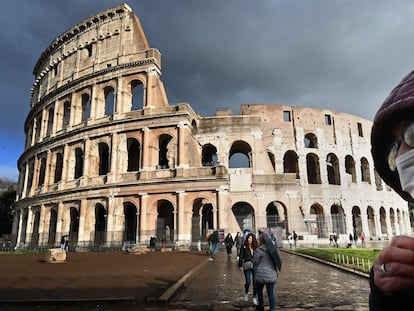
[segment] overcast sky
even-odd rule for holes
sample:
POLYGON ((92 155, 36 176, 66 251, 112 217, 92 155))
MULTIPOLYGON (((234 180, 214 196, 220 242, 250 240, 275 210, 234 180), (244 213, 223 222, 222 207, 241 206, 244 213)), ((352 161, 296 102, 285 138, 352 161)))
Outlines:
MULTIPOLYGON (((247 0, 129 0, 128 4, 139 18, 151 47, 159 49, 162 55, 162 77, 170 103, 188 102, 201 116, 213 115, 217 109, 231 108, 236 115, 242 103, 268 103, 325 108, 357 115, 372 121, 377 109, 393 87, 414 67, 414 1, 362 0, 344 1, 338 0, 247 0)), ((32 70, 39 56, 56 37, 85 18, 123 2, 108 0, 2 0, 0 15, 1 91, 2 97, 0 119, 0 176, 18 180, 17 161, 24 148, 24 122, 29 111, 30 91, 33 81, 32 70)))

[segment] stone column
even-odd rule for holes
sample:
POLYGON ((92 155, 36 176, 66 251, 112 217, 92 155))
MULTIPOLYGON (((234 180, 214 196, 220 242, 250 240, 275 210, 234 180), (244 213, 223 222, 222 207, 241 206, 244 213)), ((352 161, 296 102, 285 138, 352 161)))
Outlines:
POLYGON ((149 231, 149 228, 147 220, 147 216, 149 212, 148 209, 147 203, 148 197, 149 197, 147 193, 139 193, 140 201, 140 226, 141 224, 140 233, 140 238, 139 240, 140 244, 144 244, 149 240, 151 235, 149 231))
POLYGON ((150 141, 149 137, 150 133, 150 129, 146 127, 142 129, 142 143, 141 166, 142 169, 147 170, 150 168, 151 162, 151 156, 150 141))
POLYGON ((88 236, 88 232, 86 227, 85 226, 87 210, 88 206, 87 205, 87 199, 81 199, 80 205, 79 216, 79 220, 78 241, 78 247, 82 247, 80 248, 87 246, 84 244, 90 241, 90 237, 88 236))
POLYGON ((22 233, 23 214, 23 210, 20 210, 19 216, 19 220, 17 232, 16 245, 16 246, 20 244, 21 241, 20 241, 22 233))
POLYGON ((187 153, 185 149, 186 145, 186 135, 187 137, 188 124, 186 124, 181 122, 178 126, 178 152, 177 154, 178 158, 177 163, 178 167, 188 166, 189 159, 188 158, 189 154, 187 153))
POLYGON ((23 184, 22 182, 23 188, 21 192, 23 198, 27 197, 27 186, 28 181, 29 167, 28 162, 25 162, 24 165, 25 169, 24 170, 24 175, 20 177, 23 178, 23 184))
POLYGON ((177 208, 176 208, 178 216, 177 222, 178 222, 177 232, 176 237, 177 235, 177 242, 182 246, 185 242, 189 247, 190 234, 186 231, 190 231, 191 225, 189 229, 186 225, 185 199, 186 195, 185 191, 176 191, 177 197, 176 204, 177 208))
POLYGON ((375 229, 375 233, 377 237, 382 237, 381 228, 380 220, 380 216, 377 212, 377 211, 374 210, 374 221, 375 229))
POLYGON ((66 183, 68 181, 69 169, 70 166, 69 163, 70 149, 68 145, 66 143, 63 147, 63 162, 62 173, 62 177, 60 182, 62 189, 65 189, 66 183))
POLYGON ((43 203, 40 209, 40 213, 39 232, 39 246, 46 246, 48 241, 48 238, 46 238, 46 235, 49 231, 49 225, 48 221, 50 220, 50 212, 48 216, 47 214, 48 208, 47 210, 43 203))
POLYGON ((91 154, 90 147, 90 140, 89 138, 85 138, 84 141, 83 151, 84 155, 83 164, 83 170, 82 174, 85 186, 87 183, 88 185, 88 179, 90 175, 90 158, 91 154))
POLYGON ((116 182, 117 170, 117 159, 118 151, 117 153, 118 147, 118 134, 111 134, 111 143, 110 160, 110 164, 109 171, 107 175, 107 181, 108 183, 112 183, 116 182))
POLYGON ((57 215, 56 234, 56 238, 60 240, 61 236, 64 234, 66 225, 65 222, 66 222, 65 218, 64 209, 64 205, 62 201, 60 201, 59 203, 58 201, 57 211, 57 215))
POLYGON ((52 153, 49 149, 47 152, 46 159, 45 175, 44 179, 43 191, 41 192, 48 192, 49 187, 53 182, 52 180, 51 182, 52 175, 54 178, 54 174, 51 173, 51 172, 53 168, 56 163, 55 161, 52 161, 52 153), (51 164, 54 163, 54 165, 51 164))
POLYGON ((364 213, 363 211, 361 214, 361 219, 362 231, 364 232, 365 236, 366 238, 367 236, 368 231, 369 233, 368 219, 368 215, 367 217, 366 209, 364 213))
POLYGON ((29 246, 30 245, 31 245, 32 238, 33 224, 33 217, 32 206, 29 206, 28 209, 27 222, 26 231, 26 235, 25 244, 29 246))
POLYGON ((224 229, 223 225, 224 226, 226 226, 225 216, 225 212, 224 210, 226 206, 225 205, 226 200, 228 196, 228 192, 227 189, 225 189, 219 188, 221 189, 216 189, 216 202, 213 202, 213 221, 214 229, 224 229))

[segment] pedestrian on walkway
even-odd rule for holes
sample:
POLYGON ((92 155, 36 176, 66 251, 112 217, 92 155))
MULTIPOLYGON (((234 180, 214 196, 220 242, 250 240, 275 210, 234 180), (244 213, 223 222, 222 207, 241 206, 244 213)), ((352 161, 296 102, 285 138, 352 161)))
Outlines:
POLYGON ((293 230, 293 234, 294 246, 296 249, 297 243, 298 236, 297 233, 293 230))
MULTIPOLYGON (((414 202, 414 71, 412 71, 393 89, 376 114, 373 123, 371 134, 371 150, 376 170, 385 183, 395 190, 402 198, 409 202, 414 202)), ((369 301, 370 310, 374 311, 385 310, 406 310, 411 308, 414 291, 414 237, 400 235, 394 237, 389 245, 378 254, 370 273, 370 285, 371 289, 369 301)))
POLYGON ((248 300, 248 294, 251 283, 253 287, 253 304, 257 305, 257 295, 255 281, 255 273, 253 265, 253 258, 254 250, 258 247, 258 243, 256 237, 252 232, 247 234, 240 252, 240 256, 238 264, 240 270, 244 271, 245 281, 245 286, 244 301, 247 302, 248 300))
POLYGON ((366 238, 364 233, 362 233, 361 236, 361 246, 364 247, 365 247, 366 242, 365 244, 365 242, 366 238))
POLYGON ((69 236, 67 235, 63 236, 65 237, 64 242, 64 248, 66 252, 69 252, 69 247, 70 243, 69 236))
POLYGON ((291 234, 289 234, 288 237, 289 248, 292 248, 293 242, 293 235, 291 234))
POLYGON ((228 260, 231 260, 232 252, 232 250, 234 243, 231 233, 228 233, 224 241, 228 258, 228 260))
POLYGON ((258 299, 258 304, 256 308, 257 311, 264 311, 263 287, 266 286, 269 301, 270 311, 275 311, 275 299, 274 290, 275 286, 281 266, 281 261, 276 247, 266 233, 262 232, 259 237, 259 242, 260 246, 254 251, 253 261, 255 269, 255 276, 258 299))
POLYGON ((339 247, 338 244, 337 239, 338 241, 337 233, 335 232, 333 232, 333 236, 334 244, 337 248, 339 247))
POLYGON ((237 232, 237 233, 234 240, 235 242, 236 247, 237 251, 237 260, 239 260, 240 254, 240 250, 243 244, 243 238, 241 234, 239 233, 241 232, 237 232))
POLYGON ((349 245, 350 247, 353 243, 353 236, 351 232, 349 235, 349 245))
POLYGON ((211 244, 211 257, 213 258, 215 255, 217 251, 218 247, 219 239, 219 235, 217 230, 215 230, 209 237, 209 241, 211 244))

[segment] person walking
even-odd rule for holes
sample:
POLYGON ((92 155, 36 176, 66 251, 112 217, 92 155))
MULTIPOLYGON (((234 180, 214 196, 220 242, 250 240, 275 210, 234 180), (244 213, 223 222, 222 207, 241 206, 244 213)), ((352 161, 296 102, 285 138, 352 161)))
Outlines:
POLYGON ((293 233, 294 246, 296 249, 298 236, 297 234, 294 230, 293 233))
POLYGON ((211 257, 212 259, 215 255, 217 251, 218 247, 219 239, 219 235, 217 230, 215 230, 209 237, 209 241, 211 244, 211 257))
MULTIPOLYGON (((414 71, 410 71, 386 98, 374 117, 371 134, 371 150, 375 168, 382 180, 404 199, 409 202, 414 202, 414 71)), ((370 272, 370 289, 369 306, 371 311, 400 310, 406 310, 410 308, 414 294, 414 238, 406 235, 397 235, 392 240, 378 255, 375 260, 370 272)))
POLYGON ((292 248, 293 242, 293 235, 290 233, 289 232, 288 239, 289 248, 292 248))
POLYGON ((339 246, 337 240, 338 240, 337 233, 335 232, 333 232, 333 236, 334 244, 338 249, 339 246))
POLYGON ((245 239, 242 247, 240 251, 240 256, 238 264, 239 269, 244 272, 245 280, 244 302, 248 302, 248 294, 251 283, 253 288, 253 304, 257 306, 257 295, 255 281, 255 273, 253 265, 253 258, 254 250, 258 247, 258 243, 256 238, 253 233, 248 233, 245 239))
POLYGON ((240 254, 240 250, 243 244, 243 238, 241 234, 239 233, 241 232, 237 232, 237 233, 234 240, 236 246, 237 252, 237 260, 239 260, 240 254))
POLYGON ((234 243, 231 233, 228 233, 224 241, 228 258, 228 260, 231 260, 232 252, 232 250, 234 243))
POLYGON ((254 251, 253 262, 255 269, 255 277, 258 300, 258 304, 256 308, 257 311, 264 311, 264 306, 263 289, 266 285, 270 309, 270 311, 275 311, 275 299, 274 290, 278 275, 281 269, 281 261, 276 247, 267 234, 263 232, 259 237, 259 242, 260 246, 254 251))

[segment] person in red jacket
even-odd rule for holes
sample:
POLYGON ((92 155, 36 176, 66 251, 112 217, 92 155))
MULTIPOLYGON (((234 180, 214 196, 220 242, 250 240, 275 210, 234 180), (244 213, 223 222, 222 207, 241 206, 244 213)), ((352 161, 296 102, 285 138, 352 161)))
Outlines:
MULTIPOLYGON (((414 71, 412 71, 393 89, 376 114, 373 123, 371 135, 371 150, 375 167, 381 178, 403 198, 409 202, 414 202, 414 71)), ((400 235, 393 238, 390 244, 379 253, 370 272, 370 284, 371 290, 369 300, 370 311, 389 310, 409 310, 414 296, 414 237, 400 235)))

